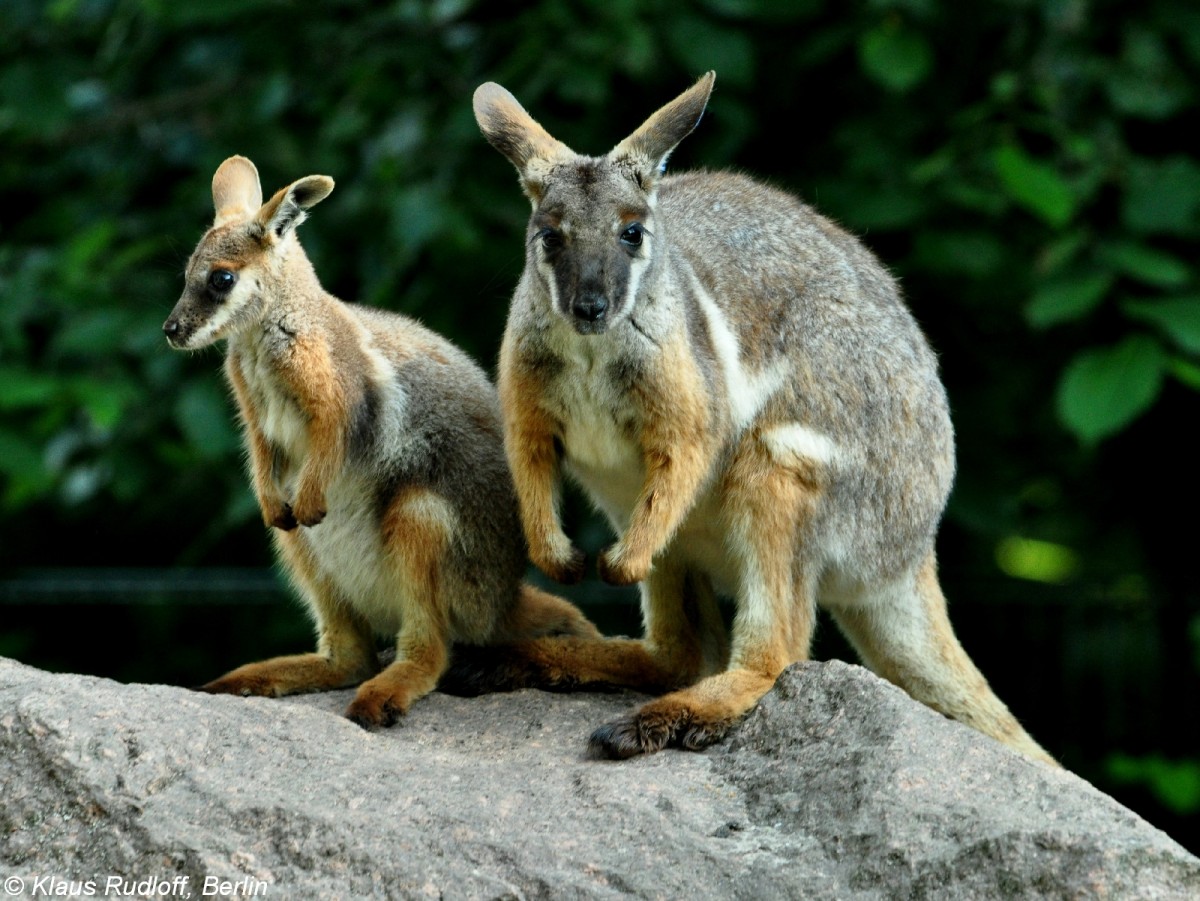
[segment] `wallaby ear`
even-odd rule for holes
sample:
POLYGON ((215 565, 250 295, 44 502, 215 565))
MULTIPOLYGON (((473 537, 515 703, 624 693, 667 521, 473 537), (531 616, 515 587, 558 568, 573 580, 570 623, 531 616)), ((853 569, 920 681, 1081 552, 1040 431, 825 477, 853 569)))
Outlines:
POLYGON ((257 169, 249 159, 241 156, 231 156, 220 165, 213 176, 212 189, 215 212, 214 227, 235 219, 252 217, 262 204, 262 193, 257 169))
POLYGON ((496 83, 489 82, 477 87, 473 97, 473 107, 476 119, 486 139, 517 167, 525 193, 536 203, 542 194, 545 179, 553 165, 570 159, 576 155, 566 145, 554 138, 536 121, 527 112, 510 92, 496 83))
POLYGON ((663 171, 670 153, 698 124, 704 112, 715 81, 715 72, 709 71, 685 92, 650 116, 639 128, 610 151, 609 158, 614 161, 624 160, 632 164, 638 177, 644 188, 649 188, 663 171))
POLYGON ((263 228, 265 233, 281 239, 306 219, 306 210, 314 206, 330 194, 335 184, 332 178, 322 175, 312 175, 298 180, 290 185, 277 191, 257 213, 256 220, 263 228))

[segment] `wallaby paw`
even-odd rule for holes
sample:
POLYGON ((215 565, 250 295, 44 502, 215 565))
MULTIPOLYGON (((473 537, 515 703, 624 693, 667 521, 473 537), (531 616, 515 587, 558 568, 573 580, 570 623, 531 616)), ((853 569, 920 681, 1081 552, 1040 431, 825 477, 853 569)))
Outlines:
POLYGON ((291 506, 285 502, 262 502, 263 520, 267 526, 277 528, 284 531, 294 530, 298 525, 291 506))
POLYGON ((246 697, 256 696, 265 697, 273 697, 278 694, 273 683, 267 679, 230 674, 193 688, 195 691, 212 694, 228 694, 246 697))
POLYGON ((649 561, 644 562, 627 560, 621 544, 614 544, 605 549, 598 558, 597 565, 598 574, 603 581, 614 586, 626 586, 635 584, 646 579, 650 571, 649 561))
POLYGON ((586 553, 571 543, 566 554, 560 557, 542 556, 534 560, 535 564, 551 579, 562 584, 576 584, 582 581, 585 573, 587 560, 586 553))
POLYGON ((389 727, 400 721, 407 712, 407 708, 402 699, 378 692, 365 692, 361 690, 346 710, 345 716, 361 727, 368 730, 380 727, 389 727))
POLYGON ((323 502, 318 506, 301 508, 298 504, 293 510, 295 520, 300 526, 309 527, 315 526, 322 523, 327 514, 323 502))
POLYGON ((724 738, 736 721, 725 718, 707 718, 698 714, 687 705, 667 698, 651 702, 620 719, 600 727, 592 735, 589 741, 589 756, 600 759, 624 759, 641 754, 654 753, 668 746, 697 751, 704 749, 724 738))
POLYGON ((647 715, 644 708, 597 728, 590 737, 588 745, 588 755, 595 759, 624 759, 644 754, 657 753, 669 743, 678 725, 673 717, 652 711, 647 715))

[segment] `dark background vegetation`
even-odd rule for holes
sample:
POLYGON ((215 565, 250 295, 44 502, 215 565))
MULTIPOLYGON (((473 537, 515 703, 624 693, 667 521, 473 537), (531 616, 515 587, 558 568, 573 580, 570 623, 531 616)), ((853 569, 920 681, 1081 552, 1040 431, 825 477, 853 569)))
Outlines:
MULTIPOLYGON (((493 369, 528 209, 511 167, 480 138, 469 109, 472 90, 485 79, 506 84, 555 135, 580 152, 602 153, 709 67, 719 74, 708 116, 672 159, 673 168, 735 166, 797 193, 862 236, 900 276, 913 309, 940 354, 960 439, 960 472, 939 545, 946 588, 963 641, 1010 706, 1063 762, 1198 851, 1200 607, 1196 584, 1196 427, 1200 381, 1200 163, 1185 136, 1199 130, 1200 8, 1187 0, 998 0, 994 2, 775 0, 544 0, 518 5, 465 1, 304 4, 274 0, 5 0, 0 41, 0 653, 40 666, 136 680, 194 683, 251 658, 309 645, 307 623, 271 573, 269 547, 242 469, 238 437, 215 353, 170 353, 159 327, 180 292, 183 263, 212 215, 209 179, 222 158, 240 152, 257 162, 267 192, 307 173, 331 174, 339 185, 301 233, 325 285, 341 297, 401 310, 446 333, 493 369)), ((631 598, 589 584, 578 597, 611 629, 637 629, 631 598)), ((574 530, 594 549, 605 537, 577 497, 570 512, 574 530)), ((848 653, 826 628, 817 655, 848 653)))

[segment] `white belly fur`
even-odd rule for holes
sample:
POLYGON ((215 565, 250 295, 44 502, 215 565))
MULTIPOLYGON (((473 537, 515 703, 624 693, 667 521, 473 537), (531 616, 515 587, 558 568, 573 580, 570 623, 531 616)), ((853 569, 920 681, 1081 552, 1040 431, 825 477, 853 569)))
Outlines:
POLYGON ((406 603, 406 586, 394 574, 396 570, 385 558, 372 493, 363 483, 344 474, 332 483, 326 495, 328 513, 324 521, 316 526, 303 529, 303 538, 311 549, 321 574, 334 584, 342 598, 364 617, 379 635, 396 635, 401 628, 403 610, 406 603))

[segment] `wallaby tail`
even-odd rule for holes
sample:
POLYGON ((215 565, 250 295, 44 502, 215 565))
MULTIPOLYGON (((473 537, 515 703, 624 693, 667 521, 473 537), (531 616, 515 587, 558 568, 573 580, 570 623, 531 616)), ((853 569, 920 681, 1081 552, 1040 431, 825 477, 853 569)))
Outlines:
POLYGON ((593 623, 576 607, 568 601, 528 584, 522 584, 518 600, 497 637, 503 641, 511 641, 550 636, 568 636, 597 639, 603 636, 593 623))
POLYGON ((837 623, 870 669, 905 690, 910 696, 954 720, 971 727, 1032 758, 1056 766, 1060 765, 1031 737, 991 689, 954 634, 946 610, 946 603, 938 582, 934 558, 931 554, 915 575, 915 585, 893 586, 892 591, 908 595, 904 598, 864 598, 861 604, 831 611, 837 623))

